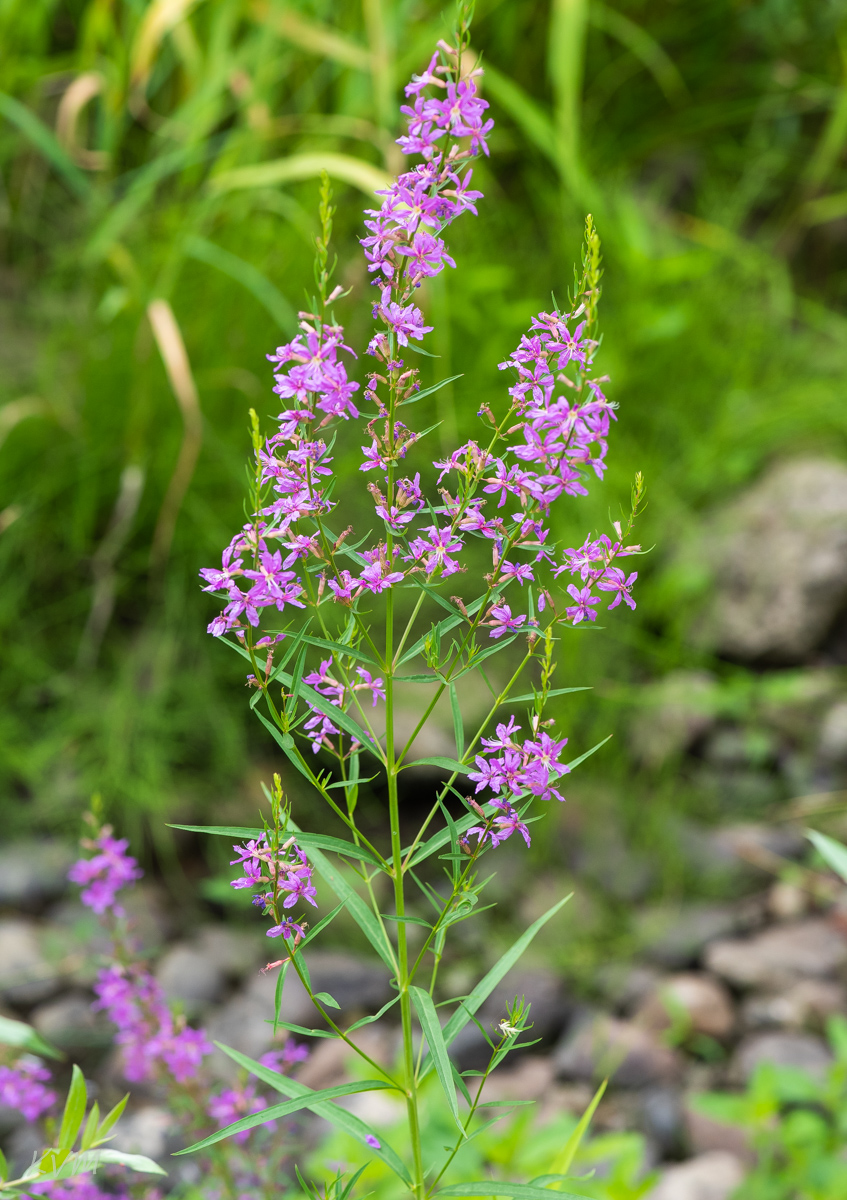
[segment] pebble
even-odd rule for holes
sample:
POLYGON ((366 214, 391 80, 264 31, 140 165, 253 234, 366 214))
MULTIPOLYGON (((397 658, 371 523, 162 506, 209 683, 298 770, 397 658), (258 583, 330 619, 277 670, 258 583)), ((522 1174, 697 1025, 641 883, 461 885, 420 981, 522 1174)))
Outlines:
POLYGON ((686 1139, 691 1150, 696 1154, 718 1151, 729 1153, 751 1166, 755 1161, 756 1156, 751 1143, 748 1131, 740 1127, 719 1121, 699 1111, 687 1100, 684 1104, 684 1120, 686 1139))
POLYGON ((681 909, 662 906, 643 910, 637 921, 637 929, 644 953, 650 960, 668 968, 681 968, 694 964, 707 944, 716 939, 741 932, 758 924, 761 918, 761 907, 755 900, 734 904, 691 904, 681 909))
POLYGON ((187 1012, 192 1013, 206 1005, 214 1003, 222 998, 226 982, 224 971, 211 955, 198 946, 183 941, 171 946, 158 962, 155 973, 168 1000, 181 1002, 187 1012))
POLYGON ((124 1114, 115 1128, 115 1135, 110 1147, 122 1152, 141 1154, 156 1160, 162 1160, 168 1157, 177 1146, 173 1137, 174 1117, 166 1108, 155 1105, 146 1105, 138 1109, 124 1114))
POLYGON ((831 976, 847 963, 847 940, 835 926, 824 918, 811 918, 766 929, 752 938, 719 940, 709 945, 704 956, 705 966, 735 986, 768 988, 776 990, 804 977, 813 978, 831 976))
POLYGON ((0 851, 0 906, 7 906, 28 912, 40 910, 43 904, 60 896, 68 889, 67 872, 75 857, 71 849, 65 844, 48 841, 24 841, 0 851))
POLYGON ((38 1006, 29 1016, 29 1023, 51 1043, 63 1050, 71 1050, 111 1045, 113 1037, 113 1030, 103 1014, 92 1009, 93 996, 89 993, 74 991, 38 1006))
POLYGON ((661 980, 636 1011, 633 1021, 657 1034, 675 1026, 680 1015, 684 1014, 688 1024, 687 1032, 701 1033, 720 1040, 729 1036, 735 1025, 735 1014, 730 993, 720 981, 705 974, 690 972, 667 977, 661 980))
POLYGON ((712 1151, 668 1168, 664 1171, 658 1184, 646 1194, 645 1200, 728 1200, 743 1181, 745 1173, 744 1164, 739 1158, 725 1151, 712 1151))
POLYGON ((59 980, 59 973, 43 954, 37 928, 31 923, 23 919, 12 918, 0 922, 0 997, 15 1005, 29 1005, 45 999, 55 991, 59 980))
POLYGON ((742 1006, 742 1020, 747 1027, 754 1028, 777 1026, 822 1028, 830 1016, 847 1013, 847 990, 842 984, 824 980, 801 980, 783 992, 772 994, 755 993, 747 997, 742 1006))
POLYGON ((731 1066, 731 1072, 736 1080, 748 1082, 758 1065, 765 1062, 801 1069, 816 1079, 822 1080, 833 1058, 822 1040, 808 1033, 794 1032, 767 1032, 749 1035, 737 1047, 731 1066))
POLYGON ((606 1076, 613 1078, 616 1087, 637 1088, 675 1080, 681 1073, 681 1060, 674 1050, 660 1042, 652 1033, 631 1022, 620 1020, 601 1014, 587 1014, 564 1039, 553 1053, 553 1061, 558 1077, 573 1079, 599 1080, 606 1076))

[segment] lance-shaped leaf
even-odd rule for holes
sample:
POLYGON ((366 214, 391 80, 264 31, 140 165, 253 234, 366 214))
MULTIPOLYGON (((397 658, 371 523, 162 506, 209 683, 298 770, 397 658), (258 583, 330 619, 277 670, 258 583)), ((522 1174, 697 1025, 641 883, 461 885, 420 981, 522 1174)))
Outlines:
POLYGON ((431 756, 411 762, 404 763, 401 769, 408 769, 413 767, 430 765, 440 767, 453 773, 463 774, 467 774, 471 771, 473 764, 466 764, 454 759, 444 756, 431 756))
POLYGON ((828 836, 813 830, 806 830, 806 836, 812 843, 830 867, 843 879, 847 882, 847 847, 834 839, 828 836))
MULTIPOLYGON (((569 894, 548 910, 531 925, 501 957, 498 961, 477 984, 470 994, 461 1002, 460 1006, 452 1015, 443 1029, 444 1043, 449 1046, 506 974, 517 962, 540 930, 569 900, 573 894, 569 894)), ((429 1073, 433 1065, 431 1056, 421 1073, 421 1080, 429 1073)))
POLYGON ((581 755, 566 765, 571 771, 596 752, 610 740, 613 735, 610 734, 581 755))
POLYGON ((409 992, 419 1018, 422 1030, 427 1042, 436 1073, 456 1124, 464 1136, 464 1129, 460 1120, 451 1064, 436 1010, 431 995, 419 987, 411 986, 409 992))
POLYGON ((542 1187, 492 1179, 452 1185, 439 1189, 435 1194, 436 1197, 477 1197, 502 1196, 509 1197, 513 1200, 550 1200, 552 1195, 562 1200, 586 1200, 585 1194, 578 1194, 556 1190, 555 1193, 542 1187))
POLYGON ((383 666, 375 660, 373 656, 358 647, 349 645, 336 641, 309 635, 304 639, 307 643, 317 648, 330 651, 335 654, 345 655, 366 663, 380 670, 384 670, 383 666))
MULTIPOLYGON (((411 1189, 413 1185, 407 1168, 396 1152, 382 1137, 377 1139, 372 1129, 363 1121, 323 1096, 295 1080, 280 1074, 233 1049, 219 1044, 220 1049, 251 1073, 284 1095, 300 1102, 299 1107, 309 1109, 352 1136, 379 1158, 411 1189), (375 1148, 368 1138, 379 1143, 375 1148)), ((363 1091, 392 1086, 381 1081, 366 1081, 365 1085, 359 1083, 356 1090, 363 1091)))
POLYGON ((75 1063, 72 1069, 72 1078, 66 1101, 61 1123, 57 1144, 58 1149, 67 1151, 71 1150, 79 1132, 84 1118, 87 1099, 87 1091, 84 1077, 79 1067, 75 1063))
POLYGON ((314 778, 308 767, 304 763, 298 754, 294 740, 290 734, 281 731, 256 708, 255 712, 262 724, 266 727, 289 760, 298 772, 306 778, 310 783, 314 783, 314 778))
POLYGON ((38 1032, 26 1023, 0 1015, 0 1044, 27 1050, 35 1054, 50 1057, 56 1059, 62 1059, 64 1055, 43 1038, 38 1032))
MULTIPOLYGON (((455 628, 465 620, 464 615, 457 615, 445 619, 437 624, 434 629, 422 636, 410 647, 404 652, 397 665, 401 665, 415 657, 423 651, 426 640, 434 633, 439 637, 455 628)), ((481 597, 468 606, 466 610, 469 616, 474 616, 483 603, 484 597, 481 597)))

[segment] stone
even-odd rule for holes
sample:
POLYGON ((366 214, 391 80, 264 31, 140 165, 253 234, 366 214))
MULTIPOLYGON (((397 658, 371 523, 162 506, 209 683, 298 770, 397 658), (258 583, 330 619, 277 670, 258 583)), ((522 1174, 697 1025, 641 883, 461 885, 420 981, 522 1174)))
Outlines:
POLYGON ((774 994, 753 993, 744 1000, 741 1011, 742 1021, 748 1028, 781 1027, 803 1028, 808 1027, 815 1029, 823 1028, 828 1018, 834 1015, 847 1013, 847 991, 842 984, 831 981, 806 979, 798 982, 784 991, 774 994))
POLYGON ((703 957, 706 967, 732 984, 741 987, 757 987, 777 990, 801 978, 823 978, 833 975, 847 964, 847 938, 831 923, 824 918, 810 918, 770 928, 750 938, 718 940, 709 945, 703 957))
POLYGON ((668 968, 681 968, 695 963, 706 945, 714 940, 744 931, 759 922, 760 916, 758 905, 745 903, 738 904, 693 903, 683 908, 663 906, 642 910, 637 919, 636 932, 647 958, 668 968))
POLYGON ((797 1032, 769 1032, 749 1035, 737 1047, 731 1066, 732 1075, 740 1082, 748 1082, 757 1066, 764 1062, 801 1069, 818 1080, 822 1080, 832 1060, 832 1056, 822 1040, 810 1034, 797 1032))
POLYGON ((27 911, 36 911, 41 909, 45 903, 62 895, 68 889, 67 872, 75 857, 70 847, 61 843, 43 840, 17 842, 0 850, 0 906, 8 906, 27 911))
POLYGON ((634 756, 645 765, 654 769, 691 748, 714 725, 721 698, 721 688, 715 677, 706 671, 677 670, 670 673, 658 682, 640 689, 638 709, 630 727, 629 742, 634 756))
POLYGON ((720 981, 703 973, 688 972, 667 977, 661 980, 636 1011, 633 1018, 637 1024, 656 1033, 660 1033, 679 1024, 683 1017, 687 1024, 687 1032, 704 1034, 719 1040, 727 1038, 735 1026, 735 1014, 730 994, 720 981))
POLYGON ((60 974, 43 953, 37 927, 23 919, 0 920, 0 997, 15 1005, 30 1005, 47 998, 56 990, 60 974))
POLYGON ((602 1014, 586 1014, 565 1037, 553 1053, 553 1061, 558 1078, 583 1080, 599 1080, 607 1076, 613 1079, 616 1086, 624 1088, 637 1088, 676 1080, 681 1072, 681 1060, 675 1051, 661 1042, 648 1030, 643 1029, 631 1022, 619 1020, 602 1014))
POLYGON ((29 1021, 39 1033, 60 1049, 67 1050, 102 1047, 110 1045, 113 1039, 113 1030, 102 1012, 92 1010, 92 996, 87 993, 75 991, 39 1006, 30 1014, 29 1021))
POLYGON ((829 459, 797 459, 775 465, 750 489, 711 520, 694 552, 707 564, 715 586, 713 599, 697 630, 699 640, 735 661, 791 664, 803 662, 824 640, 847 598, 847 466, 829 459))
POLYGON ((180 1002, 189 1013, 195 1012, 204 1006, 220 1000, 225 987, 224 971, 211 955, 200 947, 189 943, 182 942, 171 946, 157 963, 155 974, 168 1000, 180 1002))
POLYGON ((541 1100, 554 1084, 555 1070, 552 1060, 546 1056, 527 1054, 513 1064, 496 1068, 486 1081, 482 1094, 483 1098, 482 1103, 506 1100, 529 1101, 541 1100))
POLYGON ((799 918, 805 915, 810 909, 812 901, 808 891, 796 884, 783 880, 779 880, 769 889, 767 902, 769 911, 776 919, 781 921, 799 918))
POLYGON ((668 1168, 664 1171, 658 1184, 646 1194, 645 1200, 728 1200, 743 1181, 745 1174, 744 1164, 739 1158, 725 1151, 713 1151, 668 1168))
POLYGON ((828 765, 835 765, 842 766, 847 764, 847 701, 842 700, 829 709, 822 721, 818 749, 819 758, 828 765))
POLYGON ((115 1135, 109 1146, 124 1153, 142 1154, 154 1160, 163 1160, 183 1144, 174 1125, 174 1119, 167 1109, 154 1105, 146 1105, 123 1115, 115 1128, 115 1135))
POLYGON ((710 840, 717 856, 729 862, 733 859, 740 859, 752 865, 770 869, 773 855, 781 858, 798 859, 807 851, 807 844, 801 832, 787 825, 776 826, 751 823, 740 823, 721 827, 710 834, 710 840))
POLYGON ((248 974, 267 951, 267 940, 262 934, 255 934, 242 929, 236 930, 224 925, 209 925, 202 928, 192 943, 202 953, 209 956, 227 979, 239 979, 248 974))
MULTIPOLYGON (((206 1027, 210 1037, 255 1058, 270 1048, 274 1041, 272 1025, 277 981, 277 971, 253 974, 244 990, 234 996, 208 1019, 206 1027)), ((381 964, 338 952, 314 952, 307 957, 314 992, 326 991, 340 1004, 340 1014, 349 1019, 352 1015, 376 1012, 392 995, 388 971, 381 964)), ((284 985, 279 1017, 289 1023, 312 1028, 322 1025, 318 1013, 293 969, 289 969, 284 985)), ((219 1051, 211 1059, 215 1072, 229 1079, 236 1073, 235 1065, 219 1051)))
POLYGON ((684 1120, 686 1139, 691 1150, 697 1155, 718 1151, 729 1153, 748 1165, 753 1165, 756 1157, 748 1131, 738 1126, 724 1123, 698 1111, 695 1105, 688 1098, 684 1103, 684 1120))
POLYGON ((677 1155, 681 1149, 685 1133, 683 1103, 680 1091, 675 1087, 660 1086, 643 1089, 638 1095, 639 1105, 638 1125, 649 1140, 660 1152, 662 1157, 677 1155))

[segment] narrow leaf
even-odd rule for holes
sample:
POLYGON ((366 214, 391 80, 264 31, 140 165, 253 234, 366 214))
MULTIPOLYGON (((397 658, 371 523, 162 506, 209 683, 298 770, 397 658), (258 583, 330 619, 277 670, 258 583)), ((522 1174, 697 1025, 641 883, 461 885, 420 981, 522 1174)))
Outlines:
MULTIPOLYGON (((449 1019, 443 1030, 445 1044, 449 1046, 506 974, 517 962, 540 930, 572 898, 570 893, 553 906, 533 923, 501 957, 498 961, 477 984, 449 1019)), ((420 1076, 422 1080, 428 1073, 432 1066, 430 1062, 420 1076)))
MULTIPOLYGON (((547 694, 548 699, 552 697, 567 694, 589 690, 594 690, 590 687, 577 687, 565 688, 550 690, 547 694)), ((539 692, 521 694, 520 696, 508 697, 502 704, 507 704, 534 701, 539 692)))
POLYGON ((805 831, 805 835, 812 843, 827 863, 843 880, 847 881, 847 848, 843 844, 828 836, 813 830, 809 829, 805 831))
POLYGON ((305 849, 316 848, 332 851, 338 854, 377 866, 381 865, 379 860, 375 854, 366 848, 336 837, 329 835, 302 832, 297 835, 298 844, 305 849))
POLYGON ((585 1195, 559 1191, 553 1192, 542 1187, 493 1179, 452 1185, 439 1189, 434 1196, 451 1197, 480 1197, 501 1196, 510 1197, 514 1200, 550 1200, 552 1194, 562 1200, 586 1200, 585 1195))
POLYGON ((126 1153, 111 1149, 103 1149, 87 1152, 97 1156, 99 1163, 107 1165, 121 1165, 138 1172, 163 1175, 168 1174, 160 1165, 146 1155, 126 1153))
POLYGON ((459 1115, 452 1068, 436 1010, 431 995, 419 987, 411 985, 409 992, 429 1047, 431 1059, 452 1115, 463 1136, 464 1131, 459 1115))
POLYGON ((192 258, 214 268, 242 285, 267 311, 287 336, 292 337, 297 331, 297 316, 291 304, 269 279, 251 263, 208 240, 191 234, 185 241, 185 252, 192 258))
POLYGON ((603 746, 614 736, 610 734, 590 749, 568 764, 568 768, 572 770, 578 766, 603 746))
POLYGON ((106 1115, 99 1124, 97 1132, 97 1140, 102 1141, 108 1135, 123 1113, 129 1098, 129 1093, 127 1093, 106 1115))
POLYGON ((297 754, 294 741, 290 734, 282 732, 256 708, 255 712, 262 724, 266 727, 289 760, 299 773, 305 777, 310 783, 314 784, 314 776, 303 763, 297 754))
POLYGON ((449 692, 457 756, 460 760, 464 754, 464 729, 462 715, 456 688, 454 683, 450 683, 449 688, 449 692))
POLYGON ((59 1150, 71 1150, 81 1127, 85 1112, 87 1100, 87 1091, 84 1077, 79 1067, 74 1064, 72 1071, 72 1078, 68 1093, 61 1123, 57 1145, 59 1150))
POLYGON ((62 1059, 64 1055, 43 1038, 36 1030, 26 1023, 0 1015, 0 1044, 27 1050, 35 1054, 50 1057, 56 1059, 62 1059))
POLYGON ((313 995, 313 999, 318 1001, 324 1005, 340 1011, 340 1005, 328 992, 318 992, 313 995))
POLYGON ((368 664, 379 670, 384 670, 381 664, 376 661, 373 656, 360 648, 335 641, 309 635, 304 639, 307 643, 317 648, 330 651, 335 654, 343 654, 368 664))
POLYGON ((471 771, 473 764, 466 764, 454 759, 443 756, 432 756, 410 762, 404 763, 401 769, 407 769, 420 766, 429 765, 441 767, 454 773, 467 774, 471 771))
POLYGON ((0 115, 16 127, 36 149, 61 175, 69 187, 80 200, 90 197, 91 187, 87 177, 61 145, 51 130, 27 107, 11 96, 0 92, 0 115))
MULTIPOLYGON (((413 1185, 407 1168, 392 1147, 381 1136, 379 1148, 375 1148, 367 1141, 368 1137, 375 1138, 375 1134, 367 1124, 346 1110, 335 1105, 301 1083, 278 1073, 226 1046, 219 1045, 220 1049, 255 1076, 283 1094, 302 1102, 299 1107, 305 1107, 328 1120, 352 1136, 379 1158, 411 1189, 413 1185)), ((391 1086, 380 1081, 366 1081, 366 1088, 359 1082, 357 1090, 362 1091, 391 1086)))
POLYGON ((608 1080, 604 1080, 598 1088, 576 1127, 571 1134, 554 1163, 552 1169, 553 1174, 567 1176, 577 1151, 587 1131, 592 1118, 608 1085, 608 1080))

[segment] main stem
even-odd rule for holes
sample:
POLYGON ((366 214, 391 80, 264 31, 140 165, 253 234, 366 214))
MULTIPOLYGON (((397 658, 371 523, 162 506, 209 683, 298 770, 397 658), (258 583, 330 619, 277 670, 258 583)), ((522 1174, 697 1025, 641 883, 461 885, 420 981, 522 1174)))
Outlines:
MULTIPOLYGON (((414 1056, 408 954, 407 931, 405 922, 401 920, 397 922, 398 952, 398 985, 400 996, 403 1043, 403 1063, 409 1133, 413 1154, 414 1192, 418 1200, 424 1200, 424 1174, 421 1144, 414 1056)), ((386 620, 386 750, 395 909, 396 915, 402 918, 405 914, 404 879, 397 782, 398 773, 395 761, 393 677, 393 595, 390 589, 387 595, 386 620)))

